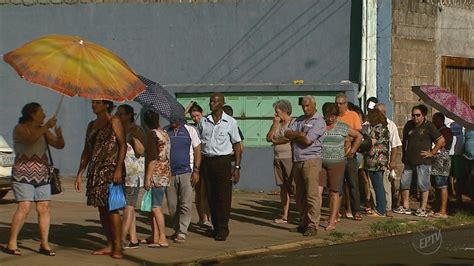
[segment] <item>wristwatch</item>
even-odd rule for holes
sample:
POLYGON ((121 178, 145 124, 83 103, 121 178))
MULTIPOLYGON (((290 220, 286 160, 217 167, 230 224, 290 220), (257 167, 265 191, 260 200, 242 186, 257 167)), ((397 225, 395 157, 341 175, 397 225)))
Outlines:
POLYGON ((236 168, 234 169, 238 169, 242 168, 238 165, 233 166, 236 168))

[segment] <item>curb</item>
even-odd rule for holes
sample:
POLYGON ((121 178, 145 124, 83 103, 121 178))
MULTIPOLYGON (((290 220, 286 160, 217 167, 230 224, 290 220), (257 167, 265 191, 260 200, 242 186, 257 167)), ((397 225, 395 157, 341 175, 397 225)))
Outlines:
MULTIPOLYGON (((415 233, 410 231, 399 234, 388 235, 372 236, 367 233, 363 233, 350 240, 339 242, 334 242, 324 238, 325 239, 320 238, 305 240, 282 244, 274 245, 249 250, 233 251, 229 251, 225 254, 207 257, 186 261, 175 262, 175 264, 184 265, 218 264, 227 261, 255 257, 258 255, 266 255, 279 252, 296 250, 304 248, 322 247, 342 244, 353 243, 363 241, 393 237, 412 234, 415 233)), ((444 228, 444 230, 455 230, 462 227, 474 225, 474 223, 467 223, 444 228)))
POLYGON ((325 239, 309 239, 311 240, 306 240, 289 243, 281 244, 258 248, 250 250, 233 251, 229 251, 225 254, 197 259, 189 261, 181 261, 177 264, 186 264, 190 265, 195 264, 214 264, 226 261, 237 259, 242 259, 251 257, 255 257, 257 255, 261 255, 268 254, 281 251, 289 251, 303 248, 316 247, 329 246, 332 242, 325 239))

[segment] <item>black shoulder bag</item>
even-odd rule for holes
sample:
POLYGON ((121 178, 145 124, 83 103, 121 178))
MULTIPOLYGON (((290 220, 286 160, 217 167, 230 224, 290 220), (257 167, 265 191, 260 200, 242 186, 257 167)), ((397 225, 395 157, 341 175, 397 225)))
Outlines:
POLYGON ((59 169, 55 168, 53 162, 48 142, 45 135, 45 140, 46 142, 49 160, 48 175, 48 182, 50 183, 51 187, 51 194, 54 195, 58 194, 62 192, 62 188, 61 181, 59 175, 59 169))

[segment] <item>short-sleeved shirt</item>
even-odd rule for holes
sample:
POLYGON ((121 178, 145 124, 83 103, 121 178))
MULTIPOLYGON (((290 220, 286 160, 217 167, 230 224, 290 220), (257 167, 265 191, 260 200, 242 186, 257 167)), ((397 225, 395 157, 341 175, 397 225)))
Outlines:
POLYGON ((324 134, 324 138, 323 145, 322 154, 323 164, 334 164, 346 161, 344 146, 346 137, 349 133, 349 126, 341 121, 336 121, 336 125, 330 130, 326 130, 324 134))
MULTIPOLYGON (((145 158, 142 154, 137 158, 135 151, 130 143, 131 143, 133 137, 133 133, 128 133, 126 136, 126 142, 127 148, 126 155, 124 161, 125 168, 126 172, 125 182, 125 186, 130 187, 143 187, 144 183, 145 163, 145 158)), ((136 125, 133 126, 138 130, 142 132, 144 131, 136 125)))
POLYGON ((284 136, 285 131, 287 130, 289 126, 294 120, 292 120, 287 123, 282 125, 280 122, 278 129, 275 132, 272 139, 275 141, 286 140, 289 142, 282 144, 276 144, 278 145, 273 144, 274 158, 275 159, 291 159, 292 157, 292 153, 291 142, 287 139, 284 136))
POLYGON ((414 122, 411 120, 405 124, 403 131, 403 157, 402 159, 404 163, 414 166, 419 165, 431 165, 434 159, 430 158, 424 158, 419 154, 423 151, 427 151, 431 150, 433 144, 441 135, 439 131, 431 121, 425 120, 421 125, 417 127, 414 122))
POLYGON ((124 161, 126 172, 125 182, 125 186, 130 187, 143 187, 144 183, 145 161, 145 156, 136 157, 135 152, 131 144, 127 142, 127 148, 126 155, 124 161))
POLYGON ((149 153, 147 160, 156 160, 156 163, 152 178, 153 178, 153 183, 155 187, 169 186, 170 182, 171 169, 170 164, 170 140, 168 135, 163 129, 160 128, 152 130, 154 135, 156 144, 157 154, 149 153))
POLYGON ((390 145, 390 149, 402 146, 402 143, 399 136, 398 129, 395 123, 391 120, 387 118, 387 122, 388 124, 387 126, 389 131, 390 145))
POLYGON ((324 139, 324 135, 326 124, 322 116, 316 113, 310 119, 306 120, 304 116, 301 116, 296 119, 295 122, 290 125, 289 130, 301 132, 304 132, 306 137, 312 142, 310 146, 305 146, 293 141, 292 143, 293 151, 293 162, 307 161, 306 160, 321 158, 322 152, 322 144, 324 139))
POLYGON ((236 120, 230 116, 222 112, 222 117, 217 123, 213 121, 212 114, 207 115, 201 119, 199 123, 197 128, 201 138, 202 147, 201 151, 204 156, 212 157, 217 156, 230 155, 233 153, 233 149, 232 145, 241 142, 241 137, 240 137, 236 120))
POLYGON ((338 117, 339 120, 345 123, 353 129, 357 130, 361 130, 362 128, 362 122, 359 116, 356 112, 348 110, 344 114, 340 114, 338 117))
POLYGON ((176 175, 181 174, 188 173, 192 172, 194 156, 194 148, 201 144, 197 131, 194 127, 186 124, 182 124, 175 132, 171 127, 166 128, 171 144, 170 153, 171 163, 171 167, 172 175, 176 175))
POLYGON ((377 125, 369 127, 369 134, 371 138, 376 140, 376 144, 373 144, 369 152, 365 154, 364 159, 365 170, 366 169, 370 171, 382 171, 388 169, 390 142, 390 136, 389 131, 387 126, 381 124, 377 124, 377 125))

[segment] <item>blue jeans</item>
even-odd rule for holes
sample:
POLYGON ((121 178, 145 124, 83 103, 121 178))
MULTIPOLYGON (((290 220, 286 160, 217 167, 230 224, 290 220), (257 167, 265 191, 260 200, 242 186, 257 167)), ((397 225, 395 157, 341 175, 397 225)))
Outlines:
POLYGON ((383 183, 383 179, 384 171, 368 171, 369 176, 375 191, 376 201, 376 211, 380 214, 385 215, 386 211, 386 203, 385 192, 383 183))

